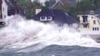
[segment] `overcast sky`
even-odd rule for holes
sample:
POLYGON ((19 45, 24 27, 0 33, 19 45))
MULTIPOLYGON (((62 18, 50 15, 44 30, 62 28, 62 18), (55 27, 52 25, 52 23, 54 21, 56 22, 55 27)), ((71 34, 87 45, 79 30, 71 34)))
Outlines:
POLYGON ((44 2, 46 0, 41 0, 39 1, 44 2))

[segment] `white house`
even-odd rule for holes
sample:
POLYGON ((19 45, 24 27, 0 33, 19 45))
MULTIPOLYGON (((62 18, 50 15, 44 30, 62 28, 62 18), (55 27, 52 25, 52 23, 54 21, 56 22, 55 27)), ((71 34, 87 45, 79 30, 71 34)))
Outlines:
POLYGON ((0 0, 0 8, 1 6, 0 11, 0 22, 3 22, 4 20, 8 15, 8 6, 5 0, 0 0))
POLYGON ((80 23, 79 26, 80 31, 84 34, 96 35, 100 35, 100 14, 94 14, 94 11, 91 11, 90 14, 82 15, 78 15, 80 23))
POLYGON ((4 20, 8 15, 8 6, 5 0, 2 0, 2 19, 4 20))
POLYGON ((8 16, 13 15, 17 13, 21 13, 21 12, 20 8, 16 5, 16 1, 12 0, 0 0, 0 22, 3 22, 6 18, 8 16))

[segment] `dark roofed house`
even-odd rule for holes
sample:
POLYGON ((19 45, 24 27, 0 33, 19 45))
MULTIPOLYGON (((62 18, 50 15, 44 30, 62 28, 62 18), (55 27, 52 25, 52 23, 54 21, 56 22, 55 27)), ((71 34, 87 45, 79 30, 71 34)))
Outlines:
POLYGON ((56 23, 61 23, 61 24, 65 23, 70 24, 77 23, 77 20, 74 18, 70 16, 65 12, 59 9, 45 9, 43 10, 39 13, 33 17, 34 20, 44 22, 50 22, 54 21, 56 23))

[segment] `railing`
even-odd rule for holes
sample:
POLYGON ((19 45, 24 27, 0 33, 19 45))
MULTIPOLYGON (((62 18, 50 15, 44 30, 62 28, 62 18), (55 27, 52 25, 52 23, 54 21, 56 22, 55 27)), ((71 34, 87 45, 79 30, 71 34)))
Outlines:
POLYGON ((84 24, 88 24, 88 22, 82 22, 84 23, 79 23, 83 25, 84 24))

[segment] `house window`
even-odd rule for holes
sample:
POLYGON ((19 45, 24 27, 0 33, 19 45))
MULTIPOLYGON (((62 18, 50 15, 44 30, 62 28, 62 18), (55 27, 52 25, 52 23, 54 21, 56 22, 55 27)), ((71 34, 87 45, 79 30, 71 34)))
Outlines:
POLYGON ((91 18, 93 19, 93 15, 91 18))
POLYGON ((87 18, 89 16, 82 16, 83 20, 83 22, 87 22, 88 21, 87 18))
POLYGON ((41 16, 40 19, 40 21, 47 21, 47 17, 43 16, 41 16))
POLYGON ((3 10, 4 12, 4 7, 3 10))
POLYGON ((96 21, 94 19, 93 24, 96 24, 96 21))
POLYGON ((52 21, 52 18, 53 17, 49 16, 47 17, 48 21, 52 21))
POLYGON ((52 21, 52 16, 41 16, 40 19, 40 21, 52 21))
POLYGON ((4 15, 4 18, 6 18, 6 15, 4 15))
POLYGON ((93 31, 98 31, 99 29, 99 27, 93 27, 93 31))
POLYGON ((94 32, 94 27, 92 29, 94 32))
POLYGON ((98 30, 99 30, 98 26, 97 29, 98 30))
POLYGON ((14 15, 16 12, 17 11, 13 8, 9 9, 8 10, 8 16, 14 15))

